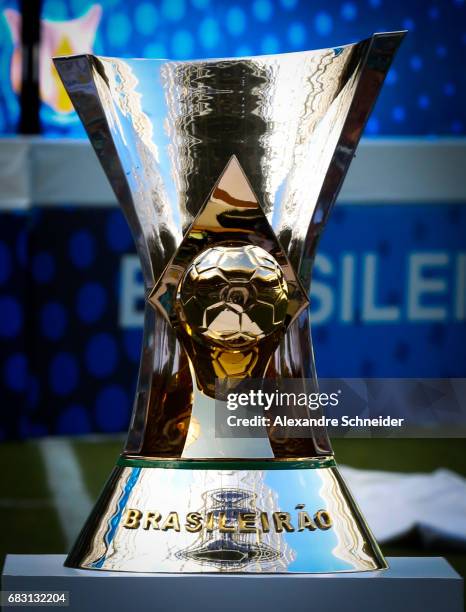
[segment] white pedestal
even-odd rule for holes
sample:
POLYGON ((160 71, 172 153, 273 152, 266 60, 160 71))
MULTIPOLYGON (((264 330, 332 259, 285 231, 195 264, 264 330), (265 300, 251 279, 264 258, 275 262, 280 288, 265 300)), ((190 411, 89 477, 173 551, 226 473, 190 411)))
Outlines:
POLYGON ((256 575, 142 574, 71 569, 63 567, 64 555, 8 555, 2 574, 2 591, 69 591, 69 610, 79 612, 104 611, 169 612, 282 612, 287 610, 299 612, 426 612, 462 612, 462 579, 443 558, 389 558, 390 569, 380 572, 308 575, 304 574, 256 575))

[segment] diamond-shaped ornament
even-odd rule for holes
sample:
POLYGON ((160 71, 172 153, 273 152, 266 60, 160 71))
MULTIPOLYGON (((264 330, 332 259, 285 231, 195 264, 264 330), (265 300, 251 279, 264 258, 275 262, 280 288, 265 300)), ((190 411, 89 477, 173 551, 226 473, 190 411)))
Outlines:
POLYGON ((148 298, 151 304, 162 312, 176 330, 190 357, 201 387, 212 389, 214 379, 228 376, 240 378, 260 376, 282 334, 301 311, 308 306, 309 301, 265 215, 237 158, 232 156, 209 196, 148 298), (196 363, 200 360, 204 361, 206 356, 210 365, 196 363))

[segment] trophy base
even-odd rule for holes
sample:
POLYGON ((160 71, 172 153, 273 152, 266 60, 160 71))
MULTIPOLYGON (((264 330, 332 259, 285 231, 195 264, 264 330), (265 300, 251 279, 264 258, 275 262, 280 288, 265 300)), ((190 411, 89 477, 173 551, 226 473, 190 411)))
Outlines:
POLYGON ((378 546, 340 475, 332 457, 319 459, 288 460, 148 460, 121 458, 114 470, 66 562, 65 566, 85 569, 144 572, 229 573, 325 573, 385 569, 387 565, 378 546))

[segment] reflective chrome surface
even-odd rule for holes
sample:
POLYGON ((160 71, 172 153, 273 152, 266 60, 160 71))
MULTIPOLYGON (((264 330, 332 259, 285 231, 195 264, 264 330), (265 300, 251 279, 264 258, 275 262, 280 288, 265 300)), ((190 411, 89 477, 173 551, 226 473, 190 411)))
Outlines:
MULTIPOLYGON (((214 379, 259 377, 313 379, 317 386, 309 324, 308 296, 316 246, 357 145, 361 133, 404 32, 379 34, 359 43, 338 48, 282 55, 182 62, 78 56, 54 60, 59 73, 125 213, 141 260, 147 296, 141 364, 136 398, 126 449, 66 562, 72 567, 142 571, 218 572, 317 572, 371 570, 386 566, 378 548, 333 464, 332 452, 325 428, 314 428, 309 438, 277 438, 271 433, 260 439, 224 439, 215 437, 214 379)), ((290 417, 307 417, 306 406, 291 410, 290 417)))
MULTIPOLYGON (((118 59, 92 56, 78 56, 55 59, 56 66, 130 224, 142 264, 147 296, 153 291, 232 156, 237 158, 293 272, 307 293, 310 287, 313 258, 318 240, 353 155, 366 120, 404 32, 377 34, 362 42, 333 49, 248 58, 188 61, 118 59)), ((197 387, 190 370, 187 347, 163 313, 147 304, 142 357, 134 411, 125 453, 157 458, 186 456, 190 444, 204 435, 197 412, 213 411, 213 403, 197 387), (193 404, 198 398, 202 407, 193 404)), ((315 377, 308 313, 303 311, 288 327, 272 357, 265 374, 269 377, 315 377)), ((330 454, 331 448, 325 429, 315 428, 312 439, 270 440, 263 457, 303 457, 330 454)), ((229 358, 226 368, 231 373, 235 367, 229 358)), ((217 361, 217 371, 225 370, 217 361)), ((220 456, 212 447, 212 456, 220 456)))
POLYGON ((385 561, 339 475, 336 468, 260 470, 254 469, 164 469, 137 467, 116 467, 105 494, 67 560, 67 565, 93 569, 144 572, 199 572, 304 573, 362 571, 386 568, 385 561))

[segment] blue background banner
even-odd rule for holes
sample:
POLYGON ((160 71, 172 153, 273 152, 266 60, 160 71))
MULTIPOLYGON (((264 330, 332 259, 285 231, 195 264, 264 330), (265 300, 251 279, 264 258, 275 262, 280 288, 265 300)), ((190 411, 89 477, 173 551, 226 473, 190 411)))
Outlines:
MULTIPOLYGON (((464 180, 461 171, 466 159, 460 137, 466 133, 466 80, 463 75, 466 56, 466 8, 464 0, 312 0, 43 0, 38 68, 40 84, 42 139, 36 149, 19 137, 0 140, 0 383, 3 406, 0 439, 55 434, 122 431, 126 428, 130 415, 139 361, 143 300, 142 280, 132 240, 120 210, 108 204, 113 199, 92 155, 78 163, 81 145, 59 137, 84 138, 84 132, 51 64, 51 56, 86 52, 119 57, 167 57, 179 59, 289 52, 343 45, 369 36, 372 32, 405 29, 409 31, 390 71, 364 135, 376 148, 357 151, 365 158, 350 182, 344 205, 337 205, 322 240, 315 265, 312 295, 313 335, 318 373, 323 377, 466 377, 464 350, 466 342, 466 252, 464 180), (397 151, 386 145, 396 136, 397 151), (450 143, 436 150, 444 135, 450 143), (413 143, 406 137, 414 135, 422 137, 413 143), (67 141, 71 149, 59 148, 67 141)), ((18 90, 21 79, 21 18, 18 0, 0 0, 0 136, 15 135, 19 116, 18 90)))
MULTIPOLYGON (((44 0, 42 14, 42 40, 40 52, 41 117, 44 134, 58 136, 85 136, 76 115, 61 91, 57 75, 52 71, 50 56, 78 53, 92 53, 121 57, 148 57, 181 59, 279 53, 338 46, 365 38, 374 32, 407 29, 409 33, 389 74, 379 101, 367 126, 366 135, 460 135, 466 133, 466 121, 464 64, 466 59, 466 11, 464 0, 406 0, 399 2, 383 0, 172 0, 44 0)), ((19 110, 13 85, 18 70, 17 41, 19 28, 17 0, 0 0, 0 64, 2 87, 0 93, 0 133, 15 133, 19 110)))
MULTIPOLYGON (((3 411, 2 437, 118 431, 125 429, 129 420, 137 374, 142 331, 143 285, 130 233, 119 209, 111 207, 73 207, 64 205, 34 209, 29 213, 3 213, 0 247, 2 366, 3 402, 12 408, 3 411)), ((426 205, 338 204, 322 240, 316 262, 312 294, 313 332, 318 374, 325 378, 348 377, 466 377, 464 350, 466 342, 466 235, 463 229, 466 211, 463 204, 436 204, 426 205)))

